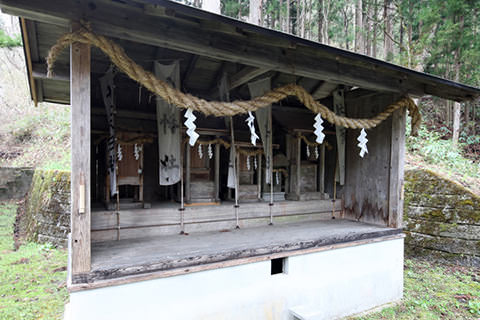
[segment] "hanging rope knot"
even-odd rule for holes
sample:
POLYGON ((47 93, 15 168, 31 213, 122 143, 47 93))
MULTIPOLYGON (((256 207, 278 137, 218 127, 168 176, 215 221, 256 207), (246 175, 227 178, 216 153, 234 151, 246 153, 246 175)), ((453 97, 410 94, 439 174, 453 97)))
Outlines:
POLYGON ((352 129, 370 129, 377 126, 400 108, 406 108, 412 120, 412 127, 411 134, 416 135, 421 123, 421 116, 418 108, 411 98, 405 97, 390 105, 382 112, 372 118, 366 119, 355 119, 337 115, 330 109, 314 99, 304 88, 293 83, 275 89, 263 95, 248 101, 241 101, 237 100, 232 102, 208 101, 189 94, 184 93, 174 88, 164 81, 155 77, 153 73, 145 70, 131 59, 120 46, 103 36, 93 33, 88 22, 81 22, 82 27, 77 31, 65 34, 58 39, 55 45, 51 47, 46 59, 47 65, 47 77, 53 77, 54 64, 61 52, 69 45, 76 42, 92 45, 102 50, 121 71, 140 84, 169 103, 183 109, 189 109, 200 112, 206 115, 223 116, 232 116, 258 110, 280 101, 289 96, 296 96, 298 100, 315 114, 320 114, 322 118, 334 125, 352 129))

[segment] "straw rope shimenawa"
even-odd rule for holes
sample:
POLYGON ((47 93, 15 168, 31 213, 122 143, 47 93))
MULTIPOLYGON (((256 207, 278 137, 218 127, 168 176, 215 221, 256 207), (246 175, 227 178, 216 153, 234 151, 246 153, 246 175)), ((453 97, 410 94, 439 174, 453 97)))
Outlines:
POLYGON ((105 37, 94 33, 87 27, 83 27, 76 31, 65 34, 58 39, 55 45, 51 47, 47 58, 48 72, 49 77, 53 76, 54 63, 61 52, 72 43, 78 42, 95 46, 102 50, 120 70, 137 82, 169 103, 181 108, 190 108, 206 115, 223 116, 232 116, 265 107, 282 100, 289 96, 296 96, 302 104, 315 113, 320 113, 322 117, 332 124, 353 129, 370 129, 377 126, 399 108, 407 108, 412 119, 412 135, 416 134, 421 122, 421 118, 418 108, 410 98, 405 97, 387 107, 384 111, 369 119, 355 119, 337 115, 332 111, 317 101, 302 87, 295 84, 289 84, 275 89, 263 95, 247 101, 236 100, 232 102, 208 101, 177 90, 164 81, 156 78, 154 74, 145 70, 128 57, 123 48, 105 37))

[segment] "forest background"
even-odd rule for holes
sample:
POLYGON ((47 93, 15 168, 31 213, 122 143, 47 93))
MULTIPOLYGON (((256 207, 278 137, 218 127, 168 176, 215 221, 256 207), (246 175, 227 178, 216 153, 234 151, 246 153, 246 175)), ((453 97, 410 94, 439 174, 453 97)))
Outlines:
MULTIPOLYGON (((345 49, 469 85, 480 87, 480 0, 474 0, 232 0, 202 0, 186 0, 181 2, 238 19, 328 45, 345 49)), ((478 161, 480 154, 480 124, 478 120, 480 115, 480 100, 467 102, 462 106, 458 103, 427 97, 421 101, 427 127, 439 133, 441 139, 452 139, 454 144, 460 141, 467 157, 478 161)))

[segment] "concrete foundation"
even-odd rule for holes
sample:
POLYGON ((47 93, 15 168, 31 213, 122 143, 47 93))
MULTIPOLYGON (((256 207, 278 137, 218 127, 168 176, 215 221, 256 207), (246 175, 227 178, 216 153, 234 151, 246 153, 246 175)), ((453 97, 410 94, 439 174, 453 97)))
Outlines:
POLYGON ((249 264, 115 286, 75 292, 71 292, 70 301, 66 308, 65 318, 74 320, 79 319, 233 319, 335 319, 354 314, 401 299, 403 290, 403 238, 289 257, 283 259, 283 273, 272 274, 272 262, 268 260, 249 264))

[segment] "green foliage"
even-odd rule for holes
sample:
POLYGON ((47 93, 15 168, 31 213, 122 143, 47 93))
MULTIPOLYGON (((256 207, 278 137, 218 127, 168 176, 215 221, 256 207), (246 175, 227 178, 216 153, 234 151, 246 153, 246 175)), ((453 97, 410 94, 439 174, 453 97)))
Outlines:
POLYGON ((15 218, 16 206, 8 203, 2 203, 0 207, 0 260, 0 320, 62 319, 64 304, 68 298, 68 293, 65 286, 66 278, 65 268, 67 261, 67 255, 65 250, 54 249, 50 244, 41 245, 33 243, 28 243, 22 246, 16 251, 14 250, 13 235, 13 225, 15 218))
POLYGON ((22 41, 20 35, 17 35, 13 37, 11 37, 4 32, 4 31, 0 29, 0 48, 4 48, 4 47, 8 48, 17 47, 22 45, 22 41))
POLYGON ((411 126, 407 125, 407 134, 406 145, 408 152, 422 157, 427 163, 443 165, 443 167, 452 172, 456 172, 462 175, 471 177, 480 178, 480 165, 464 157, 462 151, 464 144, 460 143, 456 146, 449 140, 442 139, 442 134, 438 132, 428 130, 425 126, 422 126, 417 137, 410 136, 409 131, 411 126))

